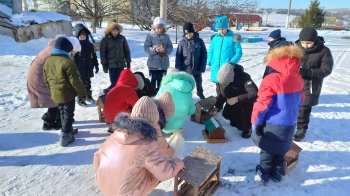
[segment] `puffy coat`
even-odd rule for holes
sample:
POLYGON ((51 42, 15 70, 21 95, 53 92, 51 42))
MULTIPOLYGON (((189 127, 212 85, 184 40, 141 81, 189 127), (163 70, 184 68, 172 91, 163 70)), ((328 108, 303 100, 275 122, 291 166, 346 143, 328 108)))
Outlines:
POLYGON ((107 123, 111 123, 118 114, 122 112, 131 113, 132 108, 137 101, 139 99, 135 90, 137 84, 137 80, 133 74, 130 70, 131 69, 124 69, 121 73, 119 78, 116 84, 107 94, 103 112, 107 123))
POLYGON ((30 66, 28 71, 27 82, 27 87, 29 98, 31 108, 50 108, 57 107, 57 103, 56 103, 52 100, 51 95, 48 88, 46 83, 44 80, 43 68, 46 60, 51 54, 51 51, 54 45, 54 41, 50 41, 47 47, 38 54, 32 62, 30 66))
POLYGON ((182 40, 180 42, 177 49, 176 54, 175 68, 181 71, 186 71, 188 66, 192 67, 192 74, 199 74, 205 72, 206 69, 207 53, 206 47, 202 39, 200 38, 198 33, 195 33, 193 39, 189 40, 184 36, 182 40))
POLYGON ((252 112, 254 101, 256 100, 257 94, 258 89, 256 85, 253 81, 248 73, 246 73, 241 65, 235 64, 234 67, 234 81, 227 86, 223 90, 223 94, 221 91, 217 99, 215 106, 218 108, 222 108, 222 106, 226 101, 228 99, 234 97, 238 97, 238 102, 233 105, 225 104, 225 106, 222 114, 224 118, 230 120, 231 125, 242 131, 247 131, 251 128, 251 124, 250 120, 252 112))
POLYGON ((241 45, 239 42, 235 42, 233 38, 234 34, 231 30, 228 30, 228 31, 225 36, 223 36, 218 33, 217 33, 213 36, 209 47, 207 63, 211 68, 211 81, 217 83, 217 73, 221 66, 228 62, 234 63, 238 63, 242 56, 242 50, 241 45))
POLYGON ((254 142, 262 149, 270 153, 284 155, 290 148, 298 115, 299 107, 301 106, 303 97, 303 80, 299 74, 300 65, 300 61, 303 55, 303 51, 297 45, 276 48, 270 51, 265 59, 266 63, 276 72, 271 73, 264 78, 258 92, 258 97, 254 105, 251 120, 256 133, 253 137, 254 142))
POLYGON ((173 116, 167 120, 166 126, 162 132, 171 133, 178 131, 182 128, 186 120, 188 115, 191 115, 195 113, 195 106, 193 102, 192 95, 192 91, 195 87, 195 83, 194 78, 190 75, 184 72, 175 72, 167 75, 162 79, 161 85, 158 93, 156 97, 158 97, 165 92, 169 92, 172 96, 174 103, 175 107, 175 111, 173 116))
POLYGON ((82 79, 86 79, 90 78, 94 76, 93 68, 98 69, 98 63, 94 47, 92 43, 89 43, 91 42, 87 40, 81 41, 80 39, 81 48, 81 52, 76 53, 76 55, 74 57, 75 62, 78 69, 81 77, 82 79))
POLYGON ((61 103, 67 103, 75 99, 76 96, 82 97, 86 97, 86 91, 83 84, 81 80, 76 66, 73 60, 69 58, 67 52, 57 50, 53 47, 52 54, 46 61, 44 67, 44 79, 48 86, 53 101, 58 104, 61 103))
MULTIPOLYGON (((308 106, 314 106, 318 104, 322 86, 323 79, 331 73, 333 68, 333 58, 331 52, 328 47, 324 46, 324 41, 323 37, 318 37, 318 39, 315 43, 314 47, 309 49, 304 49, 305 55, 301 63, 302 68, 307 70, 307 74, 304 76, 302 76, 304 80, 304 86, 305 100, 303 105, 308 106)), ((301 48, 299 41, 296 42, 301 48)))
POLYGON ((173 47, 172 43, 168 34, 162 33, 163 34, 158 34, 152 31, 152 32, 148 34, 144 43, 144 49, 149 55, 148 59, 147 60, 147 65, 150 71, 151 70, 167 70, 169 66, 169 55, 172 53, 173 47), (156 50, 162 43, 165 48, 165 53, 163 54, 158 53, 156 50))
POLYGON ((122 113, 118 118, 116 123, 125 133, 120 131, 116 131, 103 143, 101 147, 94 155, 93 165, 96 175, 97 184, 104 196, 119 196, 123 195, 134 196, 145 196, 151 193, 157 184, 161 181, 167 180, 175 176, 183 168, 183 163, 178 159, 170 160, 166 160, 164 155, 160 150, 158 143, 156 141, 156 131, 148 121, 140 119, 133 119, 122 113))
POLYGON ((131 61, 131 56, 129 47, 126 39, 123 35, 119 34, 115 37, 110 34, 106 34, 106 36, 101 40, 100 47, 100 53, 101 63, 105 69, 110 68, 123 68, 127 66, 127 62, 129 65, 131 61))

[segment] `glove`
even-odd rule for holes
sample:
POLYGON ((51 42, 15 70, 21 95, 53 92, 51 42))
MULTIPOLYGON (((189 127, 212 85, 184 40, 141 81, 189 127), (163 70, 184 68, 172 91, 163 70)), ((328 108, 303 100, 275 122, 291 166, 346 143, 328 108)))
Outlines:
POLYGON ((131 62, 127 62, 126 68, 129 69, 131 68, 131 62))
POLYGON ((261 136, 263 135, 264 131, 264 125, 257 125, 255 129, 256 131, 256 135, 261 136))
POLYGON ((104 73, 108 73, 108 67, 104 66, 103 65, 103 69, 104 73))
POLYGON ((304 78, 310 78, 311 74, 311 73, 308 69, 302 68, 299 70, 299 74, 304 78))
POLYGON ((95 66, 95 73, 96 75, 99 71, 99 67, 97 66, 99 65, 95 66))

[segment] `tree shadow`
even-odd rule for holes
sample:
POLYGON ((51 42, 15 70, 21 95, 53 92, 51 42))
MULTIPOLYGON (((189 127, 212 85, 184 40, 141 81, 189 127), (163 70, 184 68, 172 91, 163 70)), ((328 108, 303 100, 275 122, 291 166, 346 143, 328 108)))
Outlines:
POLYGON ((46 131, 48 132, 35 132, 13 133, 1 133, 0 136, 0 151, 9 151, 22 149, 26 149, 35 147, 48 145, 57 142, 58 139, 59 141, 59 135, 56 133, 46 131))

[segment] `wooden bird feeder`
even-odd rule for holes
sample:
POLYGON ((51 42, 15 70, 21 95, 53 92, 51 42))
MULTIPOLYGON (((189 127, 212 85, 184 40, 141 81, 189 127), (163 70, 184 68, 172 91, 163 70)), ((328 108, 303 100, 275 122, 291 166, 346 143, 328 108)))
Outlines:
POLYGON ((283 174, 285 175, 291 171, 298 163, 298 158, 299 154, 302 150, 303 149, 296 144, 297 143, 292 142, 292 145, 290 150, 286 153, 285 157, 284 170, 283 174))
POLYGON ((197 196, 208 195, 212 195, 215 191, 219 184, 220 174, 220 167, 221 157, 202 147, 198 146, 187 156, 183 159, 186 169, 181 171, 175 176, 174 187, 174 196, 183 195, 190 195, 197 196))
POLYGON ((205 127, 204 132, 204 134, 207 138, 207 142, 210 143, 224 143, 226 142, 225 133, 225 129, 224 129, 219 121, 212 117, 204 122, 205 127))
POLYGON ((105 122, 105 117, 104 119, 103 112, 104 104, 106 99, 106 95, 102 95, 98 97, 97 102, 97 108, 99 117, 99 121, 101 122, 105 122))

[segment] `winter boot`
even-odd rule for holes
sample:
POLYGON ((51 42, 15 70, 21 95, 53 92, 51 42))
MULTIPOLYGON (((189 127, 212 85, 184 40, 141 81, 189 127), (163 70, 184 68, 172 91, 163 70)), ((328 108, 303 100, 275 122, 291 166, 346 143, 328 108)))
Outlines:
POLYGON ((282 180, 282 176, 283 168, 282 166, 274 166, 271 171, 270 175, 271 179, 275 182, 280 182, 282 180))
POLYGON ((241 137, 247 139, 251 137, 251 134, 252 132, 250 128, 248 131, 243 131, 241 137))
POLYGON ((96 99, 95 101, 91 95, 88 95, 86 100, 92 104, 96 104, 96 99))
POLYGON ((269 181, 270 175, 268 170, 263 169, 261 165, 260 164, 256 166, 256 172, 261 182, 266 183, 269 181))
POLYGON ((298 129, 294 136, 293 140, 294 138, 294 142, 295 141, 299 142, 305 138, 305 136, 306 130, 300 129, 298 129))
POLYGON ((74 142, 75 139, 73 135, 67 133, 63 133, 60 139, 60 145, 63 147, 65 147, 73 142, 74 142))
POLYGON ((198 96, 201 100, 205 99, 205 97, 203 93, 199 93, 197 94, 198 96))
POLYGON ((70 134, 72 135, 76 135, 78 133, 78 129, 77 128, 73 128, 73 129, 70 134))
POLYGON ((87 105, 88 104, 84 101, 86 100, 82 98, 78 98, 77 103, 79 105, 83 107, 86 107, 87 105))
POLYGON ((56 127, 52 124, 44 121, 42 128, 42 130, 47 131, 56 129, 54 128, 56 127))

